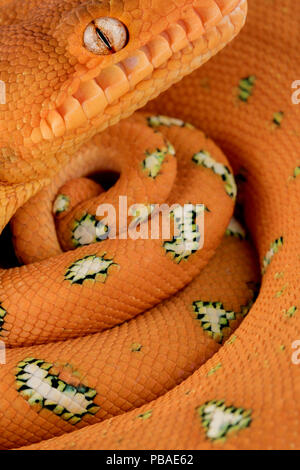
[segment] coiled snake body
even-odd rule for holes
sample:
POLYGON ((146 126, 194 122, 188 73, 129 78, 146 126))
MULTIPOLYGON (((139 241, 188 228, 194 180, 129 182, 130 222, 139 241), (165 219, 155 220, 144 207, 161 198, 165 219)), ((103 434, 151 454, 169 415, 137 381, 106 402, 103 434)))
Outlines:
MULTIPOLYGON (((67 449, 299 448, 299 369, 292 362, 292 345, 299 333, 299 155, 298 107, 291 102, 291 86, 296 74, 295 54, 297 37, 287 33, 297 30, 300 8, 290 0, 267 2, 251 0, 247 25, 238 38, 219 55, 148 105, 147 111, 117 123, 208 60, 238 33, 244 22, 247 6, 244 0, 205 0, 166 2, 95 1, 29 1, 20 15, 15 1, 1 1, 0 77, 6 88, 6 104, 0 105, 1 127, 1 228, 10 220, 16 253, 23 266, 0 271, 0 334, 7 347, 5 364, 0 367, 0 444, 2 448, 67 449), (129 204, 190 204, 193 245, 181 238, 131 239, 101 240, 109 229, 96 212, 100 204, 117 204, 119 195, 127 195, 129 204), (260 277, 255 252, 242 227, 232 218, 236 196, 235 173, 238 184, 237 215, 243 204, 246 223, 258 251, 263 283, 256 301, 260 277), (107 170, 121 174, 115 185, 105 192, 91 175, 107 170), (203 248, 199 250, 203 235, 195 222, 195 206, 203 203, 205 236, 203 248), (108 17, 119 20, 111 29, 108 17), (206 135, 218 142, 224 154, 206 135)), ((128 223, 141 222, 138 210, 128 215, 128 223)), ((115 232, 123 234, 119 221, 115 232)))

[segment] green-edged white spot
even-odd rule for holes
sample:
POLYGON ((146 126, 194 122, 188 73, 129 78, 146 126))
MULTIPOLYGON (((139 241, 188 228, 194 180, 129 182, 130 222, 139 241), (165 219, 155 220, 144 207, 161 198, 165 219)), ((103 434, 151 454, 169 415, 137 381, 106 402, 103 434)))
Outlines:
POLYGON ((276 274, 275 272, 274 279, 279 280, 284 278, 284 272, 277 272, 276 274))
POLYGON ((237 408, 233 406, 226 406, 224 401, 213 400, 206 403, 197 409, 198 414, 206 431, 206 435, 209 440, 216 441, 220 440, 225 441, 230 434, 238 432, 250 426, 252 420, 251 416, 252 414, 252 410, 246 410, 242 408, 237 408))
POLYGON ((232 218, 226 231, 226 235, 229 236, 235 237, 240 239, 243 240, 246 238, 246 232, 240 223, 234 218, 232 218))
MULTIPOLYGON (((252 299, 246 306, 242 306, 241 310, 238 314, 233 311, 226 311, 222 303, 220 302, 212 302, 197 300, 192 305, 196 320, 200 322, 200 324, 204 331, 218 343, 222 343, 227 332, 230 332, 230 322, 237 319, 239 317, 244 317, 247 315, 254 303, 252 299)), ((253 292, 253 300, 255 297, 257 293, 253 292)))
POLYGON ((284 116, 284 112, 280 111, 275 113, 274 112, 273 119, 273 123, 278 127, 280 127, 282 123, 284 116))
POLYGON ((139 343, 133 343, 131 346, 131 351, 134 352, 139 352, 141 351, 143 346, 139 343))
POLYGON ((147 176, 155 179, 159 174, 161 170, 165 158, 169 155, 175 156, 175 149, 171 144, 167 143, 166 146, 161 149, 157 149, 153 152, 145 151, 146 158, 142 162, 142 168, 145 173, 147 173, 147 176))
POLYGON ((77 385, 67 383, 60 378, 59 374, 54 373, 55 368, 55 364, 48 363, 42 360, 33 358, 27 358, 18 364, 16 375, 16 387, 21 396, 38 412, 43 409, 49 410, 64 420, 74 425, 80 422, 85 415, 94 415, 101 409, 94 402, 97 392, 95 390, 77 382, 77 385))
POLYGON ((68 196, 61 194, 59 195, 58 195, 54 202, 53 207, 53 213, 54 215, 58 215, 68 210, 70 204, 70 200, 68 196))
POLYGON ((194 155, 192 159, 196 164, 205 168, 211 169, 213 172, 221 177, 225 184, 225 188, 226 192, 231 198, 236 199, 237 193, 237 188, 234 177, 229 168, 221 163, 216 161, 210 154, 210 153, 202 149, 200 152, 194 155))
POLYGON ((196 222, 200 211, 205 211, 205 206, 190 205, 190 209, 183 214, 182 208, 179 207, 170 213, 170 217, 174 218, 175 225, 178 235, 176 234, 171 241, 164 242, 163 247, 167 253, 170 253, 174 261, 179 264, 183 260, 188 260, 188 258, 199 250, 201 237, 200 229, 196 222))
POLYGON ((7 315, 7 312, 2 305, 1 301, 0 304, 0 335, 1 337, 1 333, 4 329, 3 327, 6 315, 7 315))
POLYGON ((287 310, 284 311, 286 317, 290 318, 294 317, 298 309, 297 306, 293 306, 291 307, 287 310))
POLYGON ((298 177, 299 175, 300 177, 300 166, 299 166, 295 168, 294 173, 293 175, 294 179, 298 177))
POLYGON ((236 335, 232 335, 229 340, 228 340, 226 344, 231 345, 235 343, 237 339, 237 336, 236 335))
POLYGON ((147 419, 151 418, 153 412, 151 411, 153 410, 148 410, 150 411, 147 411, 144 413, 138 415, 138 418, 143 420, 147 420, 147 419))
POLYGON ((215 374, 218 370, 222 368, 222 363, 218 363, 216 366, 211 369, 210 370, 207 374, 208 377, 210 377, 210 376, 215 374))
POLYGON ((262 274, 265 274, 266 271, 276 253, 278 253, 279 249, 283 246, 284 242, 284 241, 283 237, 280 237, 272 243, 270 249, 265 256, 263 261, 262 274))
POLYGON ((275 295, 276 298, 280 298, 285 292, 288 287, 288 284, 287 284, 283 286, 281 290, 277 291, 275 295))
POLYGON ((109 234, 109 227, 96 219, 93 215, 89 214, 85 214, 80 220, 76 220, 72 232, 72 241, 75 247, 87 245, 102 241, 108 238, 109 234))
POLYGON ((109 268, 112 266, 117 266, 117 264, 113 262, 113 259, 105 259, 104 257, 95 255, 89 255, 73 263, 68 269, 65 275, 65 280, 71 281, 71 284, 83 284, 85 281, 92 280, 98 281, 104 283, 106 280, 109 273, 109 268))
POLYGON ((237 319, 234 311, 226 311, 223 306, 222 302, 212 302, 194 301, 193 304, 193 309, 195 313, 196 319, 200 322, 201 326, 206 333, 218 342, 222 342, 224 335, 224 328, 230 328, 230 321, 237 319))
POLYGON ((152 128, 157 128, 163 126, 170 127, 174 126, 184 128, 194 129, 194 126, 179 119, 167 117, 168 116, 159 115, 155 115, 157 116, 151 116, 147 118, 148 126, 152 128))
POLYGON ((240 80, 239 85, 239 92, 238 97, 241 101, 246 102, 248 102, 249 98, 252 96, 256 80, 256 77, 253 75, 247 77, 240 80))

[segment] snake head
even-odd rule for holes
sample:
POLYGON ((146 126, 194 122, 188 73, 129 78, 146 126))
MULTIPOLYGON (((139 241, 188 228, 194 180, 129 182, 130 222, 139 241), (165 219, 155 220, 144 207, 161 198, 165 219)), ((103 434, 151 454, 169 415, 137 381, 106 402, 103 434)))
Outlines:
POLYGON ((30 179, 49 176, 57 171, 79 147, 99 132, 128 116, 202 64, 223 47, 239 32, 245 20, 247 5, 246 0, 37 0, 27 0, 20 9, 19 0, 5 0, 0 8, 0 92, 0 170, 0 180, 10 183, 22 183, 30 179))

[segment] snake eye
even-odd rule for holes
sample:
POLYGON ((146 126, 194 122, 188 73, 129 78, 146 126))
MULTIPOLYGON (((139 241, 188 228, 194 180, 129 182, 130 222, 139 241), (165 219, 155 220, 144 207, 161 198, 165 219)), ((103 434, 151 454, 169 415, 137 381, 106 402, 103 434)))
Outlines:
POLYGON ((93 20, 85 30, 83 39, 85 46, 89 51, 99 55, 106 55, 113 54, 124 48, 127 44, 129 36, 128 31, 125 25, 117 19, 105 17, 93 20))

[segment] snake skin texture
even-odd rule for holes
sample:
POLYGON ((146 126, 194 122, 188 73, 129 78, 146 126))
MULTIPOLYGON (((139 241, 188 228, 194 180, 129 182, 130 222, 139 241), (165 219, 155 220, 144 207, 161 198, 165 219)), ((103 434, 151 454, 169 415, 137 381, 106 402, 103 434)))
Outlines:
MULTIPOLYGON (((0 0, 0 78, 6 86, 6 104, 0 104, 0 228, 9 223, 18 263, 0 271, 0 334, 6 348, 6 364, 0 365, 0 449, 299 449, 300 410, 296 400, 300 390, 299 365, 292 361, 293 345, 299 336, 300 215, 299 106, 292 102, 292 83, 297 79, 300 6, 291 0, 250 0, 246 26, 229 46, 244 24, 248 4, 244 0, 96 1, 29 0, 20 11, 13 0, 0 0), (116 203, 119 194, 126 194, 132 203, 203 203, 205 233, 204 248, 197 249, 201 239, 191 213, 196 246, 187 250, 174 243, 174 238, 147 240, 83 240, 83 227, 100 227, 96 211, 100 203, 116 203), (93 17, 114 16, 126 24, 130 37, 127 47, 113 55, 99 58, 82 47, 82 32, 93 17), (107 170, 119 176, 117 182, 107 190, 96 176, 107 170), (145 104, 144 112, 128 117, 145 104)), ((7 247, 1 237, 1 260, 7 247)))

